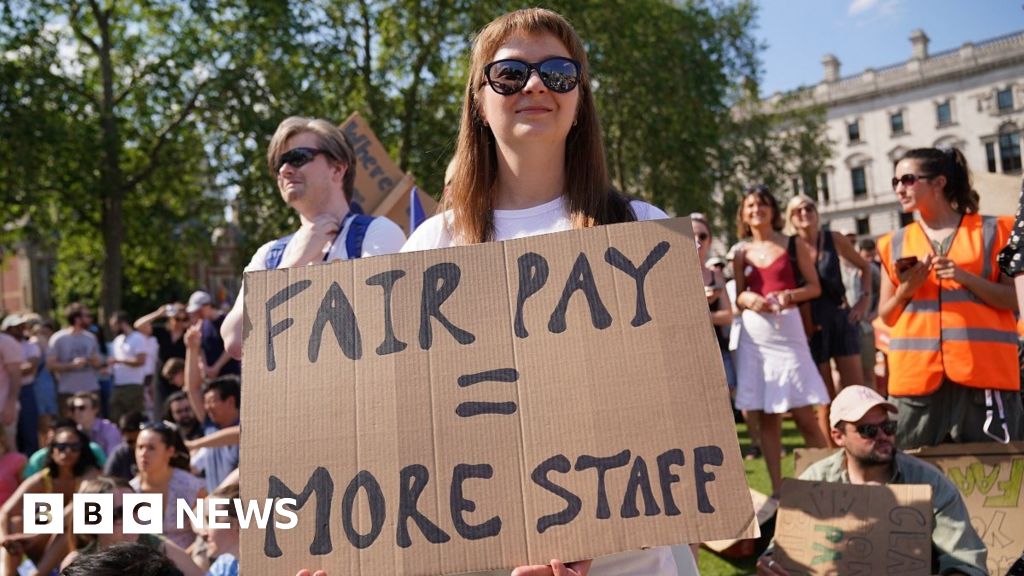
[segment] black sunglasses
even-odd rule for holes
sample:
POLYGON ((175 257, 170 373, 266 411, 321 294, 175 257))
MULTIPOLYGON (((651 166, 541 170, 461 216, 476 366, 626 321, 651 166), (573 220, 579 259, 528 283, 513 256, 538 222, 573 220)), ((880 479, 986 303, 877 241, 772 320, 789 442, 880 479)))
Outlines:
POLYGON ((705 242, 710 239, 710 235, 709 234, 704 232, 701 232, 696 234, 696 238, 701 242, 705 242))
POLYGON ((487 64, 484 68, 484 72, 487 82, 496 93, 506 96, 512 95, 522 90, 526 85, 532 71, 536 71, 544 86, 555 93, 566 93, 571 91, 578 85, 580 74, 580 64, 576 61, 569 58, 559 57, 553 57, 538 63, 530 63, 515 59, 508 59, 500 60, 487 64))
POLYGON ((892 420, 887 420, 880 424, 863 424, 855 426, 856 431, 864 438, 869 439, 875 439, 881 429, 889 438, 894 436, 897 429, 897 422, 892 420))
POLYGON ((91 408, 92 407, 87 405, 81 404, 72 404, 70 407, 71 411, 75 412, 79 411, 83 411, 87 410, 91 408))
POLYGON ((79 452, 83 446, 80 442, 76 442, 66 443, 60 442, 52 444, 52 448, 58 451, 63 452, 79 452))
POLYGON ((281 155, 275 167, 275 172, 279 172, 284 165, 288 164, 295 168, 299 168, 310 162, 319 154, 327 154, 327 151, 320 149, 304 147, 298 147, 290 150, 281 155))
POLYGON ((902 183, 906 187, 913 186, 920 180, 925 180, 933 178, 935 176, 923 175, 918 175, 907 173, 898 178, 894 177, 892 179, 892 186, 894 190, 897 188, 898 184, 902 183))
POLYGON ((144 423, 139 427, 140 431, 148 430, 178 432, 178 426, 172 422, 161 420, 162 421, 148 422, 144 423))

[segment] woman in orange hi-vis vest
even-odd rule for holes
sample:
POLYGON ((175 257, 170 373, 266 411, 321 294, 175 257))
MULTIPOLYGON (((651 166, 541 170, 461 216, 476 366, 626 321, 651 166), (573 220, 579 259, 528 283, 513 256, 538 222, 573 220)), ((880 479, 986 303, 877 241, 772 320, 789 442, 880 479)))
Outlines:
POLYGON ((996 256, 1011 234, 1012 219, 979 216, 977 194, 972 188, 969 168, 961 151, 929 148, 908 151, 896 164, 892 184, 904 212, 918 212, 918 220, 880 239, 878 246, 885 272, 882 276, 879 316, 892 330, 889 355, 889 394, 901 414, 895 442, 902 449, 950 442, 999 441, 1019 440, 1024 434, 1014 313, 1017 303, 1011 281, 1000 273, 996 256))

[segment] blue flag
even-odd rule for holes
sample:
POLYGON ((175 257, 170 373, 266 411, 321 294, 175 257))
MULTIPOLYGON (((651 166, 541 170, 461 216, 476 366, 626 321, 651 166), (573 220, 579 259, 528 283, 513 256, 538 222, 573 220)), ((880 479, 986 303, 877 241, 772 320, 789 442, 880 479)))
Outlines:
POLYGON ((418 188, 414 186, 410 190, 409 207, 409 215, 408 234, 410 235, 420 224, 426 220, 426 215, 418 196, 418 188))

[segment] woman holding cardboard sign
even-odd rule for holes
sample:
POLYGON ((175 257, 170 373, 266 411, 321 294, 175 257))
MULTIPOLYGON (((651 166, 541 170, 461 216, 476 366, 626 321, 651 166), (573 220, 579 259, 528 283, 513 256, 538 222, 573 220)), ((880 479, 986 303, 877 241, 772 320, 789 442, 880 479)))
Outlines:
MULTIPOLYGON (((600 127, 590 86, 589 65, 581 41, 567 20, 550 10, 528 9, 505 14, 487 25, 477 37, 473 47, 452 178, 443 200, 444 212, 424 222, 411 236, 402 251, 411 251, 503 240, 614 223, 665 218, 665 213, 651 205, 630 200, 612 188, 607 173, 600 127)), ((675 576, 678 570, 668 547, 625 553, 590 561, 516 568, 515 576, 621 574, 675 576)), ((690 553, 685 550, 693 574, 697 572, 690 553)))

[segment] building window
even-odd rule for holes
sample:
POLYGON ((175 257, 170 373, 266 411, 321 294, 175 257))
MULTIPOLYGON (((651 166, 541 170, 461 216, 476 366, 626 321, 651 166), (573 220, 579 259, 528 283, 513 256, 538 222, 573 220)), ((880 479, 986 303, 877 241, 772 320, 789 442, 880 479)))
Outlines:
POLYGON ((898 215, 900 223, 900 228, 904 227, 914 221, 914 216, 912 212, 904 212, 900 211, 898 215))
POLYGON ((822 203, 827 205, 830 201, 830 193, 828 181, 828 176, 825 172, 820 175, 820 192, 821 190, 820 200, 822 203))
POLYGON ((1014 106, 1012 88, 1006 88, 997 92, 997 107, 1000 112, 1005 111, 1013 110, 1014 106))
POLYGON ((903 116, 902 111, 894 114, 890 115, 890 123, 891 131, 893 135, 899 135, 904 134, 905 130, 903 116))
POLYGON ((861 237, 870 235, 870 230, 869 217, 862 217, 856 218, 856 227, 857 235, 861 237))
POLYGON ((1019 132, 1008 132, 1000 135, 999 139, 1000 157, 1000 161, 1003 173, 1013 173, 1020 172, 1022 167, 1020 143, 1020 136, 1019 132))
POLYGON ((816 178, 813 174, 811 175, 806 175, 806 174, 801 177, 802 182, 803 192, 804 194, 813 198, 817 196, 817 185, 816 178))
POLYGON ((860 138, 859 121, 854 121, 849 123, 848 123, 847 127, 849 140, 850 143, 857 143, 861 141, 860 138))
POLYGON ((988 172, 993 173, 997 172, 997 163, 995 151, 995 142, 986 142, 985 146, 987 165, 988 172))
POLYGON ((937 105, 937 120, 939 126, 944 126, 952 124, 951 104, 949 100, 946 101, 937 105))
POLYGON ((854 198, 856 199, 865 197, 867 194, 866 176, 864 167, 859 167, 851 169, 851 175, 854 198))

